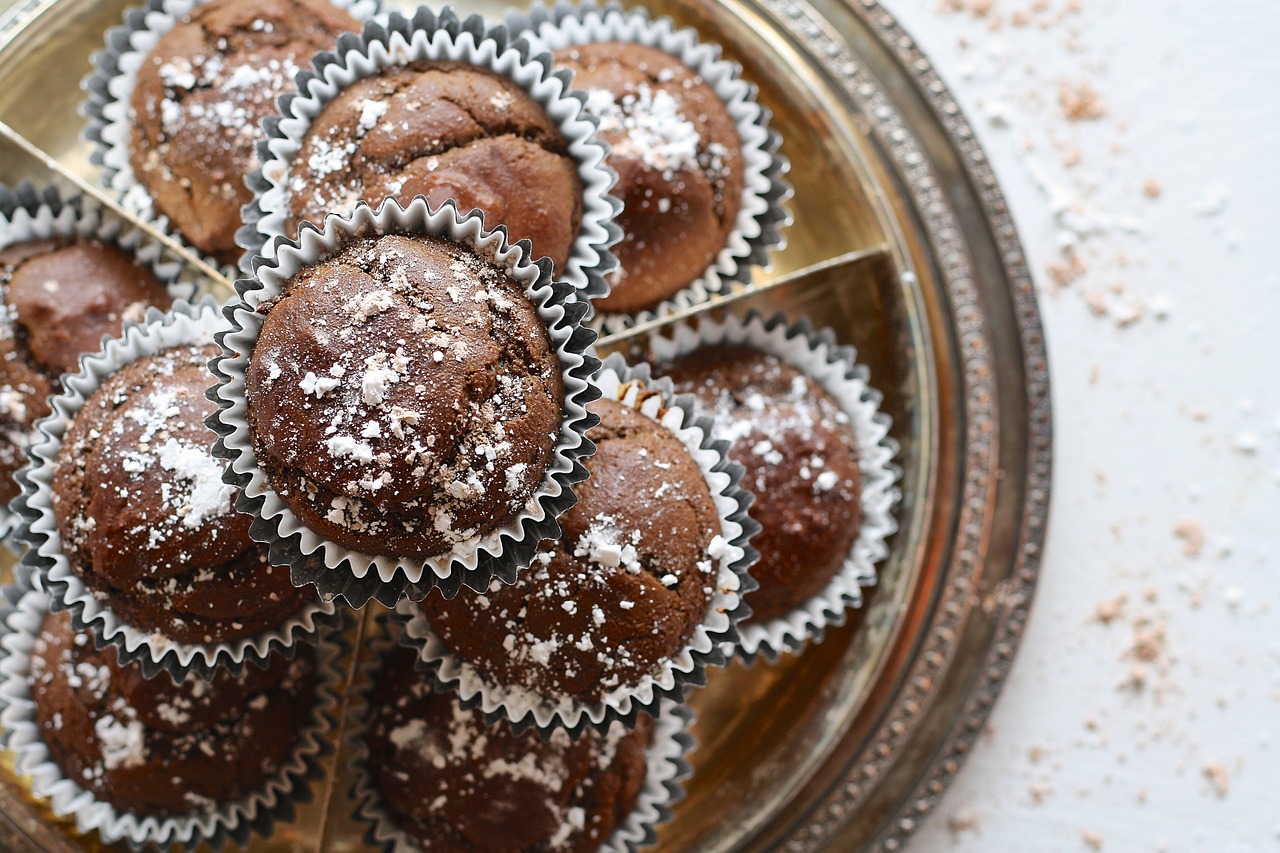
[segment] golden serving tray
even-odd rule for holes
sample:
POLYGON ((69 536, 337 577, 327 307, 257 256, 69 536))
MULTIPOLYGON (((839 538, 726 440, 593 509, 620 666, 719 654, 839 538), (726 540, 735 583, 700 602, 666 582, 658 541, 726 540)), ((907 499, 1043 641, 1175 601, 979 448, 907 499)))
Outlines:
MULTIPOLYGON (((691 697, 699 743, 686 799, 660 833, 661 849, 670 851, 895 850, 932 810, 981 729, 1020 639, 1037 575, 1048 502, 1051 428, 1047 365, 1033 286, 1008 209, 983 152, 951 95, 911 39, 874 0, 657 0, 650 8, 695 28, 741 63, 771 110, 792 167, 794 225, 757 287, 723 302, 808 315, 856 347, 893 418, 903 472, 899 530, 869 603, 841 630, 776 664, 709 672, 709 685, 691 697)), ((0 0, 0 119, 93 185, 98 180, 81 133, 79 84, 108 27, 119 24, 128 0, 0 0)), ((362 851, 362 827, 353 821, 347 762, 339 750, 311 805, 252 851, 362 851)), ((102 850, 28 797, 11 769, 0 768, 0 851, 102 850)), ((0 141, 0 182, 54 180, 47 167, 12 143, 0 141)), ((459 8, 496 17, 504 10, 486 0, 459 8)), ((373 626, 367 609, 353 639, 373 626)), ((602 341, 602 352, 623 343, 616 338, 602 341)))

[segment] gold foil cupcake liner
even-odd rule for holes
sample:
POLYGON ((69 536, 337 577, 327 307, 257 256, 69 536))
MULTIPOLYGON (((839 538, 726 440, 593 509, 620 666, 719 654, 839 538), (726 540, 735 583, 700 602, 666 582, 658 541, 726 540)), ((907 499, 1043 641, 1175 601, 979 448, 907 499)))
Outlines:
MULTIPOLYGON (((125 208, 187 245, 186 240, 154 206, 151 194, 133 172, 130 160, 130 135, 136 119, 131 104, 138 71, 158 41, 185 17, 208 0, 148 0, 145 4, 125 10, 122 24, 107 30, 104 47, 92 55, 93 70, 80 84, 87 94, 79 112, 88 120, 82 136, 94 146, 89 156, 92 163, 102 167, 99 184, 112 193, 125 208)), ((361 21, 381 11, 381 0, 326 0, 361 21)), ((221 265, 229 278, 235 278, 235 265, 221 265)))
MULTIPOLYGON (((192 300, 201 289, 198 280, 187 275, 184 264, 167 258, 161 245, 141 231, 91 200, 77 195, 64 196, 55 186, 38 187, 27 181, 11 189, 0 184, 0 249, 25 241, 63 237, 95 239, 123 250, 146 264, 175 300, 192 300)), ((7 539, 21 522, 21 517, 12 507, 0 507, 0 540, 7 539)), ((34 428, 24 434, 12 433, 7 436, 10 440, 21 438, 27 447, 37 439, 38 433, 34 428)))
POLYGON ((261 789, 239 800, 219 805, 214 809, 167 817, 144 816, 120 810, 96 798, 63 772, 40 735, 31 690, 31 655, 42 623, 51 603, 46 592, 34 590, 27 592, 14 606, 0 610, 0 740, 13 753, 16 772, 29 778, 31 795, 46 800, 56 817, 73 817, 77 833, 97 833, 106 845, 122 841, 135 850, 151 848, 168 849, 178 844, 190 852, 203 845, 217 851, 232 843, 244 848, 252 835, 270 838, 276 823, 294 820, 296 804, 311 799, 311 783, 323 777, 320 759, 333 752, 329 733, 336 725, 344 676, 338 664, 344 650, 335 629, 315 646, 316 670, 315 698, 307 725, 299 732, 290 758, 261 789))
POLYGON ((225 353, 211 364, 219 383, 209 394, 221 408, 208 423, 221 436, 215 452, 230 461, 225 480, 243 489, 237 506, 257 516, 250 535, 270 546, 272 562, 291 565, 295 586, 313 582, 325 598, 342 595, 352 606, 361 607, 373 596, 390 608, 403 594, 419 600, 435 587, 450 598, 464 585, 483 590, 494 576, 512 583, 516 572, 529 566, 539 541, 559 536, 558 518, 575 500, 571 486, 587 477, 581 459, 595 451, 585 432, 597 420, 585 408, 597 395, 589 380, 599 363, 592 353, 595 333, 580 324, 588 308, 565 283, 553 281, 550 260, 531 261, 528 240, 509 245, 504 228, 488 231, 479 210, 461 215, 450 201, 432 210, 421 195, 405 208, 388 198, 375 210, 362 201, 349 216, 328 215, 321 230, 307 223, 295 242, 276 237, 270 259, 254 259, 256 279, 241 279, 236 285, 240 297, 224 309, 229 329, 217 337, 225 353), (309 528, 282 502, 258 464, 250 439, 245 391, 246 371, 265 317, 255 309, 276 297, 293 274, 332 255, 353 238, 388 233, 441 237, 468 246, 506 272, 521 286, 542 321, 561 365, 565 394, 560 433, 546 476, 522 513, 495 530, 480 534, 449 552, 427 558, 400 558, 364 554, 325 539, 309 528))
POLYGON ((768 353, 810 377, 825 389, 848 416, 856 440, 862 480, 860 502, 863 518, 858 537, 844 563, 823 591, 786 615, 759 623, 750 621, 739 625, 737 653, 750 663, 760 654, 772 662, 784 651, 800 651, 809 640, 820 640, 827 628, 845 624, 848 610, 862 605, 862 588, 876 584, 876 564, 889 555, 889 540, 898 528, 893 513, 902 496, 897 485, 901 472, 893 461, 899 446, 890 436, 891 418, 879 408, 883 397, 870 383, 870 375, 852 347, 839 345, 831 329, 814 329, 806 319, 791 324, 781 312, 767 319, 754 311, 744 318, 727 314, 721 321, 706 315, 694 323, 684 321, 648 337, 648 350, 657 364, 674 360, 707 345, 742 345, 768 353))
POLYGON ((756 86, 743 79, 740 64, 723 58, 719 44, 701 42, 695 30, 677 27, 669 17, 652 18, 645 8, 625 9, 614 2, 602 7, 590 2, 577 5, 561 1, 550 7, 537 3, 527 11, 510 13, 507 20, 513 32, 524 34, 539 50, 553 51, 567 47, 610 41, 639 44, 666 52, 697 73, 723 101, 737 129, 743 153, 744 184, 741 207, 733 229, 711 266, 684 288, 649 309, 633 313, 598 313, 592 324, 611 333, 703 304, 714 295, 750 282, 754 266, 767 266, 770 251, 786 246, 781 230, 792 221, 784 203, 794 194, 785 177, 790 162, 778 153, 782 138, 770 126, 770 112, 758 103, 756 86))
MULTIPOLYGON (((311 640, 342 618, 335 602, 311 601, 279 626, 250 637, 226 642, 199 644, 179 642, 160 633, 126 623, 112 610, 110 603, 85 582, 67 560, 51 502, 57 458, 66 430, 89 396, 111 375, 128 363, 173 346, 214 343, 214 333, 225 325, 211 297, 196 305, 178 301, 167 315, 152 308, 144 324, 128 324, 122 337, 105 339, 101 352, 81 357, 81 372, 64 376, 64 391, 51 399, 53 413, 37 423, 38 440, 30 447, 31 464, 18 475, 24 492, 13 504, 24 521, 16 537, 29 545, 22 562, 35 570, 50 593, 53 610, 70 610, 76 630, 92 630, 96 643, 115 645, 122 663, 137 661, 148 678, 163 668, 179 679, 192 672, 208 679, 216 668, 225 667, 238 672, 249 662, 260 666, 276 651, 292 655, 298 643, 311 640)), ((211 447, 216 436, 209 434, 211 447)))
POLYGON ((682 650, 635 684, 617 686, 592 703, 539 695, 528 689, 495 683, 473 664, 454 653, 435 632, 420 607, 403 601, 395 611, 406 622, 404 641, 419 651, 420 666, 431 672, 445 688, 457 692, 465 708, 479 707, 490 721, 505 717, 519 731, 532 725, 545 734, 565 728, 576 738, 588 724, 604 734, 615 720, 632 727, 639 711, 653 712, 664 699, 682 701, 692 687, 705 685, 707 667, 726 665, 724 650, 737 644, 737 625, 751 613, 742 596, 756 587, 747 570, 759 557, 748 541, 760 527, 746 512, 753 498, 740 486, 744 468, 727 458, 728 443, 715 439, 709 419, 695 414, 691 397, 674 395, 669 380, 651 378, 647 364, 630 368, 618 354, 608 357, 593 381, 604 399, 617 400, 663 426, 681 441, 700 469, 719 513, 721 549, 710 557, 718 563, 716 580, 704 619, 682 650))
MULTIPOLYGON (((682 781, 693 774, 687 756, 696 747, 691 731, 694 716, 690 707, 664 699, 656 710, 652 740, 646 751, 647 762, 645 783, 628 815, 598 849, 602 853, 633 853, 656 842, 656 828, 671 818, 673 806, 685 796, 682 781)), ((386 632, 366 643, 367 657, 363 662, 348 706, 349 732, 346 740, 355 773, 352 794, 357 803, 354 817, 366 823, 365 842, 389 853, 422 853, 422 849, 401 829, 382 804, 382 798, 369 772, 366 734, 369 720, 370 698, 377 672, 387 651, 394 646, 402 627, 394 621, 384 620, 386 632)), ((434 676, 424 672, 421 677, 430 680, 434 676)), ((622 727, 624 723, 614 722, 613 727, 622 727)))
MULTIPOLYGON (((511 39, 505 27, 488 25, 479 15, 462 19, 449 6, 436 13, 423 5, 409 18, 395 12, 366 23, 363 35, 344 35, 333 52, 319 54, 313 61, 316 70, 298 75, 300 94, 281 98, 282 117, 264 122, 268 138, 258 146, 261 167, 248 178, 256 197, 244 210, 244 223, 236 239, 252 255, 272 256, 274 238, 295 236, 287 232, 289 168, 315 118, 328 103, 355 82, 390 68, 421 60, 449 60, 486 68, 512 80, 540 104, 565 138, 567 152, 576 165, 583 190, 583 210, 579 234, 566 267, 554 274, 588 300, 608 292, 604 276, 617 264, 609 249, 622 235, 612 220, 621 204, 609 194, 617 176, 605 164, 607 148, 595 138, 596 120, 583 113, 583 94, 570 91, 567 72, 552 70, 549 57, 534 52, 527 41, 511 39)), ((383 199, 364 199, 372 205, 383 199)))

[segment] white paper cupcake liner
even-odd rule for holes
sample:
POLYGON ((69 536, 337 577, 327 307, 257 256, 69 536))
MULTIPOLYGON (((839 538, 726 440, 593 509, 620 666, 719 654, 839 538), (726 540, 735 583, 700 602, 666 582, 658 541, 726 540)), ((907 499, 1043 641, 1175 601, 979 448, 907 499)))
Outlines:
POLYGON ((861 479, 862 523, 857 540, 845 562, 824 590, 787 615, 763 622, 749 622, 739 625, 738 653, 750 664, 758 654, 773 662, 784 650, 799 651, 809 639, 820 640, 827 627, 843 625, 849 609, 861 606, 862 588, 876 584, 875 564, 889 555, 888 540, 898 528, 893 512, 902 495, 896 484, 902 472, 893 462, 899 446, 889 435, 892 419, 879 409, 883 395, 869 384, 869 370, 858 363, 855 349, 838 344, 831 329, 814 330, 806 319, 790 325, 781 313, 767 319, 753 311, 743 318, 727 314, 722 321, 705 316, 695 324, 683 322, 648 337, 648 348, 656 363, 669 362, 702 347, 717 345, 744 345, 773 355, 821 384, 848 416, 856 439, 861 479))
MULTIPOLYGON (((671 818, 672 807, 684 797, 682 781, 693 773, 686 756, 696 747, 691 730, 694 715, 690 707, 664 699, 656 709, 652 740, 646 752, 647 766, 645 782, 629 815, 600 847, 601 853, 633 853, 656 842, 656 828, 671 818)), ((386 811, 368 770, 368 750, 366 736, 369 714, 369 701, 377 671, 385 654, 395 643, 395 637, 401 630, 400 624, 390 623, 387 632, 367 644, 368 654, 360 669, 360 681, 349 706, 351 728, 347 738, 347 747, 356 774, 351 793, 357 802, 356 817, 368 824, 364 841, 389 853, 421 853, 421 848, 397 826, 393 817, 386 811)))
POLYGON ((432 628, 421 608, 403 601, 395 611, 405 621, 405 642, 418 650, 422 667, 432 672, 440 682, 458 693, 464 707, 479 707, 490 721, 506 717, 519 731, 531 725, 546 733, 561 727, 576 737, 588 724, 604 733, 615 720, 632 726, 639 710, 653 711, 662 699, 682 701, 691 687, 704 685, 706 667, 726 665, 725 648, 736 644, 739 622, 751 613, 742 596, 757 587, 747 570, 759 557, 748 541, 760 526, 746 513, 753 497, 740 486, 744 468, 728 459, 728 443, 714 438, 711 419, 695 415, 691 396, 676 396, 668 379, 651 380, 648 365, 630 367, 616 354, 607 358, 594 381, 604 399, 615 399, 666 427, 681 441, 700 468, 720 516, 720 535, 727 545, 718 560, 718 576, 704 619, 681 652, 635 684, 618 686, 590 704, 541 696, 527 689, 510 687, 490 681, 476 666, 454 654, 432 628))
POLYGON ((30 545, 22 561, 38 570, 51 595, 53 610, 70 610, 76 630, 92 629, 97 643, 116 645, 121 662, 138 661, 148 678, 163 668, 179 679, 191 671, 207 678, 216 667, 229 667, 238 673, 248 661, 261 666, 274 651, 292 655, 298 642, 310 640, 342 618, 336 603, 316 600, 305 605, 281 625, 255 636, 227 642, 202 644, 184 643, 126 623, 78 575, 65 556, 51 500, 57 458, 66 430, 89 396, 112 374, 128 363, 173 346, 214 342, 214 333, 225 326, 212 298, 207 298, 196 306, 178 301, 167 315, 152 308, 145 324, 128 324, 122 338, 107 339, 101 352, 81 357, 81 372, 65 376, 64 391, 51 399, 53 413, 37 423, 37 439, 30 449, 31 464, 18 475, 24 491, 13 503, 24 520, 17 538, 30 545))
MULTIPOLYGON (((613 219, 621 203, 609 194, 617 176, 605 165, 607 146, 595 139, 596 120, 583 113, 584 94, 569 91, 567 71, 552 71, 549 56, 534 53, 527 41, 510 39, 505 27, 488 25, 478 15, 462 19, 448 6, 437 14, 423 5, 410 19, 394 12, 366 24, 363 35, 343 35, 334 52, 319 54, 313 61, 316 70, 298 75, 299 95, 281 98, 282 118, 266 120, 267 141, 259 144, 259 160, 263 165, 248 178, 256 199, 243 210, 245 223, 236 240, 251 254, 271 255, 273 238, 295 236, 287 232, 288 204, 287 183, 291 164, 315 118, 342 90, 385 69, 421 60, 454 60, 486 68, 513 80, 541 105, 565 139, 568 154, 576 165, 583 192, 583 208, 579 234, 564 270, 556 270, 556 278, 566 282, 588 300, 609 292, 604 276, 617 264, 609 248, 622 236, 613 219)), ((382 199, 366 199, 376 205, 382 199)))
POLYGON ((589 379, 599 363, 592 353, 595 333, 580 324, 588 306, 576 299, 569 285, 553 281, 550 260, 531 261, 528 240, 509 245, 504 228, 488 231, 479 210, 462 216, 450 201, 433 211, 421 195, 405 208, 388 198, 376 210, 361 202, 349 216, 328 215, 321 231, 307 223, 296 242, 276 238, 271 260, 255 259, 256 279, 243 279, 235 283, 241 298, 223 309, 232 329, 217 336, 225 354, 211 365, 220 382, 210 395, 221 408, 209 425, 222 436, 216 451, 230 460, 225 481, 243 489, 237 506, 257 516, 250 535, 270 546, 273 563, 292 565, 294 584, 314 583, 325 597, 340 595, 357 608, 373 597, 392 607, 403 593, 419 600, 436 586, 449 598, 464 585, 482 590, 495 575, 509 583, 531 563, 539 540, 559 536, 558 517, 576 501, 571 486, 587 477, 581 460, 595 451, 585 433, 597 420, 585 408, 598 395, 589 379), (447 553, 424 559, 366 555, 325 539, 303 524, 271 487, 253 452, 246 414, 245 373, 264 320, 255 308, 276 297, 296 271, 329 257, 356 236, 391 233, 439 236, 470 247, 502 269, 521 285, 542 320, 561 365, 565 396, 560 434, 542 485, 536 490, 525 511, 501 527, 447 553))
MULTIPOLYGON (((112 192, 125 208, 189 246, 180 233, 154 208, 151 193, 137 180, 130 163, 130 135, 135 119, 131 104, 138 71, 158 41, 186 16, 209 0, 147 0, 146 4, 126 10, 122 25, 107 30, 104 48, 92 55, 93 71, 80 83, 88 96, 80 106, 80 113, 89 120, 82 134, 92 145, 91 162, 102 167, 101 184, 112 192)), ((362 21, 381 11, 381 0, 327 0, 362 21)), ((228 278, 236 278, 235 265, 221 265, 228 278)), ((216 260, 209 260, 216 267, 220 266, 216 260)))
MULTIPOLYGON (((64 197, 55 186, 38 187, 27 181, 11 189, 0 184, 0 249, 31 240, 70 237, 94 239, 122 249, 146 264, 175 300, 192 300, 201 289, 186 272, 184 264, 167 258, 161 245, 146 234, 89 199, 76 195, 64 197)), ((20 516, 8 505, 0 508, 0 540, 7 540, 21 521, 20 516)), ((33 429, 26 436, 28 445, 36 440, 37 432, 33 429)))
POLYGON ((566 47, 610 41, 640 44, 668 53, 696 72, 725 104, 737 128, 743 152, 743 198, 737 220, 725 244, 705 273, 680 291, 650 309, 634 313, 600 313, 592 322, 607 332, 614 332, 702 304, 715 294, 750 281, 753 266, 768 264, 770 249, 780 249, 786 244, 780 230, 792 220, 784 204, 793 192, 785 177, 790 163, 778 153, 782 138, 769 125, 770 113, 757 102, 757 87, 742 79, 740 64, 722 58, 720 45, 700 42, 694 29, 678 29, 670 18, 651 19, 647 10, 640 8, 626 10, 614 2, 602 7, 590 2, 576 6, 562 1, 549 8, 538 3, 526 12, 511 13, 506 20, 513 33, 524 33, 539 50, 553 51, 566 47))
POLYGON ((316 648, 316 696, 307 725, 299 732, 290 760, 258 791, 238 801, 223 804, 211 812, 161 818, 123 812, 93 796, 70 779, 55 762, 40 735, 31 692, 31 654, 50 601, 44 592, 30 591, 17 603, 0 625, 0 739, 14 755, 14 767, 20 775, 30 777, 32 796, 47 799, 56 817, 74 816, 76 831, 86 834, 96 832, 107 845, 124 840, 134 851, 150 847, 165 850, 179 844, 189 852, 204 844, 216 851, 232 842, 244 848, 252 834, 269 838, 276 823, 293 821, 296 804, 311 799, 311 783, 324 775, 319 760, 333 751, 328 733, 335 727, 344 675, 337 665, 343 649, 334 630, 316 648))

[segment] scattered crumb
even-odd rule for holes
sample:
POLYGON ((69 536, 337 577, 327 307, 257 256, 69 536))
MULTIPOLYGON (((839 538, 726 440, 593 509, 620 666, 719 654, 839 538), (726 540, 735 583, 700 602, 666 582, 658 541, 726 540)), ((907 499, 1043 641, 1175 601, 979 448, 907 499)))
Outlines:
POLYGON ((969 808, 962 808, 947 817, 947 829, 953 836, 958 835, 966 831, 977 831, 980 826, 980 817, 969 808))
POLYGON ((1202 769, 1202 774, 1211 784, 1215 793, 1218 798, 1225 798, 1228 794, 1230 783, 1230 776, 1225 766, 1215 762, 1211 762, 1204 765, 1202 769))
POLYGON ((1086 846, 1093 850, 1101 850, 1103 845, 1103 840, 1101 835, 1092 831, 1082 831, 1082 840, 1086 846))
POLYGON ((1045 750, 1039 746, 1033 746, 1028 749, 1028 759, 1033 764, 1038 764, 1045 756, 1045 750))
POLYGON ((991 12, 994 5, 994 0, 940 0, 939 11, 945 13, 967 13, 975 18, 984 18, 991 12))
POLYGON ((1075 122, 1101 119, 1107 113, 1098 92, 1086 81, 1064 82, 1059 86, 1058 101, 1064 115, 1069 121, 1075 122))
POLYGON ((1096 605, 1092 620, 1108 626, 1118 618, 1122 618, 1127 600, 1127 593, 1122 593, 1114 598, 1100 602, 1096 605))
POLYGON ((1139 804, 1146 804, 1148 800, 1148 791, 1144 788, 1140 788, 1135 793, 1135 801, 1139 804))
POLYGON ((1175 536, 1183 542, 1183 554, 1188 557, 1195 558, 1201 554, 1206 539, 1206 535, 1202 524, 1194 519, 1182 519, 1175 522, 1173 530, 1175 536))
POLYGON ((1159 198, 1163 192, 1162 184, 1155 178, 1150 177, 1145 180, 1142 189, 1143 194, 1149 199, 1155 200, 1159 198))
POLYGON ((1048 271, 1051 279, 1058 288, 1066 287, 1083 277, 1087 273, 1087 269, 1076 252, 1066 251, 1061 262, 1049 264, 1048 271))

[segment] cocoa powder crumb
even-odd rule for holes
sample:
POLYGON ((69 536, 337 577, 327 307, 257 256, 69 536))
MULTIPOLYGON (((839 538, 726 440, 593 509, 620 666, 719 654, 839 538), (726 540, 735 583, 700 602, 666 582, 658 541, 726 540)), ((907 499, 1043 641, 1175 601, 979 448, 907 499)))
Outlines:
POLYGON ((1190 558, 1197 558, 1201 553, 1205 543, 1206 535, 1202 524, 1194 519, 1182 519, 1175 522, 1173 530, 1175 536, 1183 542, 1182 549, 1184 555, 1190 558))
POLYGON ((1220 763, 1212 762, 1204 765, 1202 769, 1203 776, 1210 782, 1217 797, 1221 799, 1226 797, 1229 791, 1230 781, 1230 776, 1227 768, 1220 763))
POLYGON ((1098 92, 1086 81, 1060 83, 1058 95, 1059 104, 1065 117, 1072 122, 1096 120, 1106 116, 1106 109, 1098 92))

